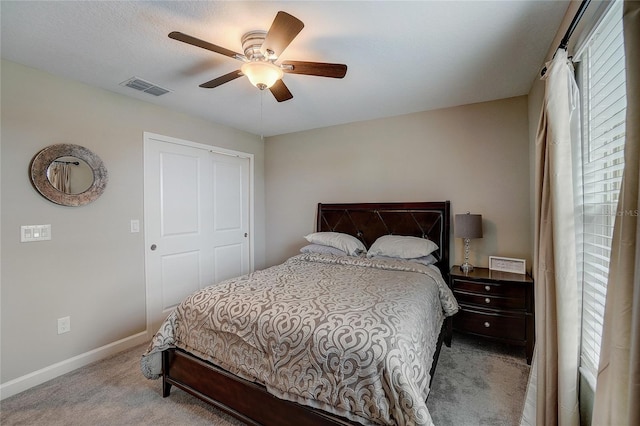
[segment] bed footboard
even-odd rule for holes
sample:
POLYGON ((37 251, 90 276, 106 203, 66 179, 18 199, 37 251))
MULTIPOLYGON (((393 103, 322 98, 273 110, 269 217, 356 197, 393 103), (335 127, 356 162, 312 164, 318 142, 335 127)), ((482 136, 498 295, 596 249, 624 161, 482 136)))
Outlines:
POLYGON ((179 349, 169 349, 163 352, 163 396, 168 397, 172 384, 250 425, 267 425, 298 426, 302 424, 312 426, 333 426, 340 425, 344 426, 357 424, 299 404, 279 399, 268 393, 264 387, 235 376, 230 373, 179 349))
MULTIPOLYGON (((302 405, 277 398, 267 392, 263 386, 240 378, 206 361, 200 359, 180 349, 169 349, 162 352, 162 391, 163 397, 168 397, 173 385, 208 403, 250 425, 297 426, 301 425, 318 426, 352 426, 360 424, 302 405)), ((432 381, 433 379, 442 344, 451 345, 451 318, 446 318, 441 330, 430 373, 432 381)))

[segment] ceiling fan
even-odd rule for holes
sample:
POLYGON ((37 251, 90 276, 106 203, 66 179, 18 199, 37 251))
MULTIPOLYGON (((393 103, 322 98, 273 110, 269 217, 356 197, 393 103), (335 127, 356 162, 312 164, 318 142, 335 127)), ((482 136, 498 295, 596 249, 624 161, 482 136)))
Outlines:
POLYGON ((346 75, 347 65, 341 64, 284 60, 277 65, 276 62, 281 54, 304 27, 302 21, 283 11, 279 11, 276 16, 268 32, 258 30, 249 32, 243 35, 241 39, 244 55, 199 39, 180 32, 170 32, 169 37, 176 40, 221 54, 245 62, 239 69, 199 85, 204 88, 214 88, 228 82, 245 75, 249 78, 250 82, 260 90, 269 89, 279 103, 293 98, 292 94, 282 80, 284 73, 297 74, 336 78, 342 78, 346 75))

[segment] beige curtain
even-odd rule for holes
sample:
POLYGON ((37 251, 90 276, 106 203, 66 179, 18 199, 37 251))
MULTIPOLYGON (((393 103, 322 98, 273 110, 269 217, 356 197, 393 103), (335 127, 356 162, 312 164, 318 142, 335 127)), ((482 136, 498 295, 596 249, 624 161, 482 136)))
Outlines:
POLYGON ((579 293, 577 280, 572 157, 572 144, 579 143, 579 98, 572 65, 564 49, 559 49, 551 62, 547 64, 544 102, 536 142, 536 229, 534 258, 536 346, 521 425, 558 425, 579 426, 578 385, 580 319, 579 293))
POLYGON ((625 150, 625 164, 613 236, 601 351, 592 425, 640 425, 640 247, 637 243, 640 236, 638 217, 640 210, 640 166, 640 1, 626 1, 623 10, 624 39, 626 60, 627 104, 625 150))
POLYGON ((70 193, 70 165, 66 163, 56 162, 54 161, 49 167, 48 172, 48 176, 49 180, 54 187, 60 191, 66 193, 70 193))

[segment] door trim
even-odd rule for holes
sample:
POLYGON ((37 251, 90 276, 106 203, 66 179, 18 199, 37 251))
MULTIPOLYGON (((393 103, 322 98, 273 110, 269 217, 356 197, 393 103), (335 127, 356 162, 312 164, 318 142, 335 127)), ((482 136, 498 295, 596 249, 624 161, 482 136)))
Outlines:
POLYGON ((148 303, 150 299, 149 288, 147 280, 148 256, 148 248, 152 242, 148 238, 147 220, 148 202, 146 194, 147 174, 144 169, 147 157, 148 144, 150 140, 154 140, 166 143, 181 145, 204 150, 212 153, 249 159, 249 230, 248 234, 249 254, 249 271, 254 272, 254 205, 254 154, 233 150, 215 146, 148 132, 143 132, 143 210, 144 247, 145 259, 144 271, 145 280, 146 331, 148 338, 151 339, 157 330, 150 329, 152 322, 150 315, 148 303))

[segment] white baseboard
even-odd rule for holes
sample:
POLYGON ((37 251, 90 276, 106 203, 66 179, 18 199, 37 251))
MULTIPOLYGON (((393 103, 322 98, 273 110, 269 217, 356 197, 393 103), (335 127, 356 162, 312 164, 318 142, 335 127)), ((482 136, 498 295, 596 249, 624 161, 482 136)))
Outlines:
POLYGON ((46 367, 4 383, 0 384, 0 400, 7 398, 52 379, 89 364, 143 343, 150 340, 147 330, 112 343, 46 367))

